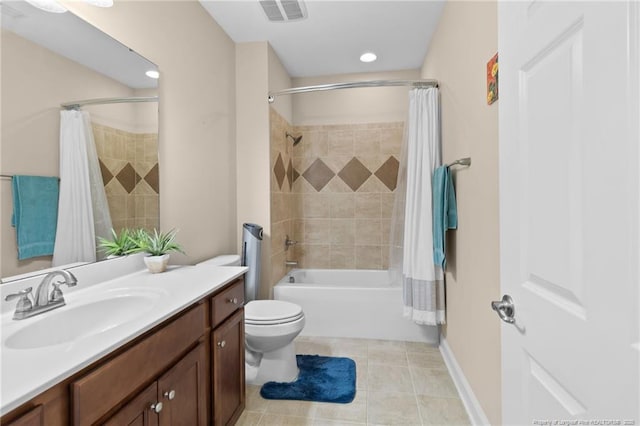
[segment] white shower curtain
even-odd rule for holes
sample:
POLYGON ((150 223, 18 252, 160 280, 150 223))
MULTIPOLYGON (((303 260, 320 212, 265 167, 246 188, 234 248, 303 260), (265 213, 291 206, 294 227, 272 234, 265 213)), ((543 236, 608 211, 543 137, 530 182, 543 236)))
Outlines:
POLYGON ((432 178, 435 169, 441 165, 439 100, 438 88, 411 89, 408 119, 405 128, 404 142, 402 149, 392 224, 390 263, 390 269, 394 283, 403 285, 404 315, 419 324, 437 325, 445 322, 444 278, 442 269, 434 264, 433 257, 432 178))
POLYGON ((96 260, 96 244, 97 236, 108 237, 112 225, 100 170, 88 111, 61 111, 60 138, 60 188, 58 218, 53 258, 53 267, 77 262, 92 262, 96 260))

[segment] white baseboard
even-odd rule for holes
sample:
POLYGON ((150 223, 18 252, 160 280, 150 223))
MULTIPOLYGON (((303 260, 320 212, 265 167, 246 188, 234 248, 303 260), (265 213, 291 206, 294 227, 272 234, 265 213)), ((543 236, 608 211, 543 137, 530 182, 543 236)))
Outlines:
POLYGON ((466 410, 472 425, 491 425, 471 387, 463 373, 444 337, 441 336, 439 348, 451 376, 461 398, 463 404, 466 410))

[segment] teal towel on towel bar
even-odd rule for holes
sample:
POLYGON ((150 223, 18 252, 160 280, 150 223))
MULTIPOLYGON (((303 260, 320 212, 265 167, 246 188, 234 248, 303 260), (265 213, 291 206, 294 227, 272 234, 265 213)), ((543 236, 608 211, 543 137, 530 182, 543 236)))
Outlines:
POLYGON ((18 260, 53 254, 57 224, 59 181, 57 177, 31 176, 14 175, 12 179, 13 211, 12 224, 16 230, 18 253, 18 260))
POLYGON ((450 172, 448 166, 442 166, 435 169, 433 180, 433 251, 434 263, 444 269, 446 265, 445 236, 447 229, 457 229, 457 210, 454 187, 450 172))

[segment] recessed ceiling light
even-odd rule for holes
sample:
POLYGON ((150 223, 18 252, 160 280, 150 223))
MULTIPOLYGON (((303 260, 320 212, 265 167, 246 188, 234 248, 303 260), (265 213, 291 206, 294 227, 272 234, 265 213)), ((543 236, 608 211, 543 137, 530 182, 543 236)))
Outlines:
POLYGON ((155 79, 158 79, 159 77, 159 72, 155 70, 150 70, 145 73, 148 77, 155 79))
POLYGON ((374 53, 370 52, 366 52, 360 56, 360 61, 367 63, 372 62, 373 62, 377 59, 377 55, 374 53))

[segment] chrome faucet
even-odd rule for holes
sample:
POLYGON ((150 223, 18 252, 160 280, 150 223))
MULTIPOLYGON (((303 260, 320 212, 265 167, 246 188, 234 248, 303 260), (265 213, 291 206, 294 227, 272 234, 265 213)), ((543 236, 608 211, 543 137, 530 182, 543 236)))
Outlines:
POLYGON ((63 306, 66 304, 60 286, 65 285, 72 287, 77 284, 77 279, 71 272, 64 270, 56 270, 46 274, 36 290, 34 302, 31 292, 31 287, 25 289, 17 293, 6 296, 5 300, 9 301, 19 297, 13 319, 25 319, 63 306), (65 280, 63 281, 53 282, 54 278, 59 275, 65 280), (50 285, 54 288, 50 293, 49 289, 50 285))
POLYGON ((285 240, 285 251, 287 251, 289 247, 295 245, 299 243, 295 240, 291 240, 288 235, 286 235, 285 240))

